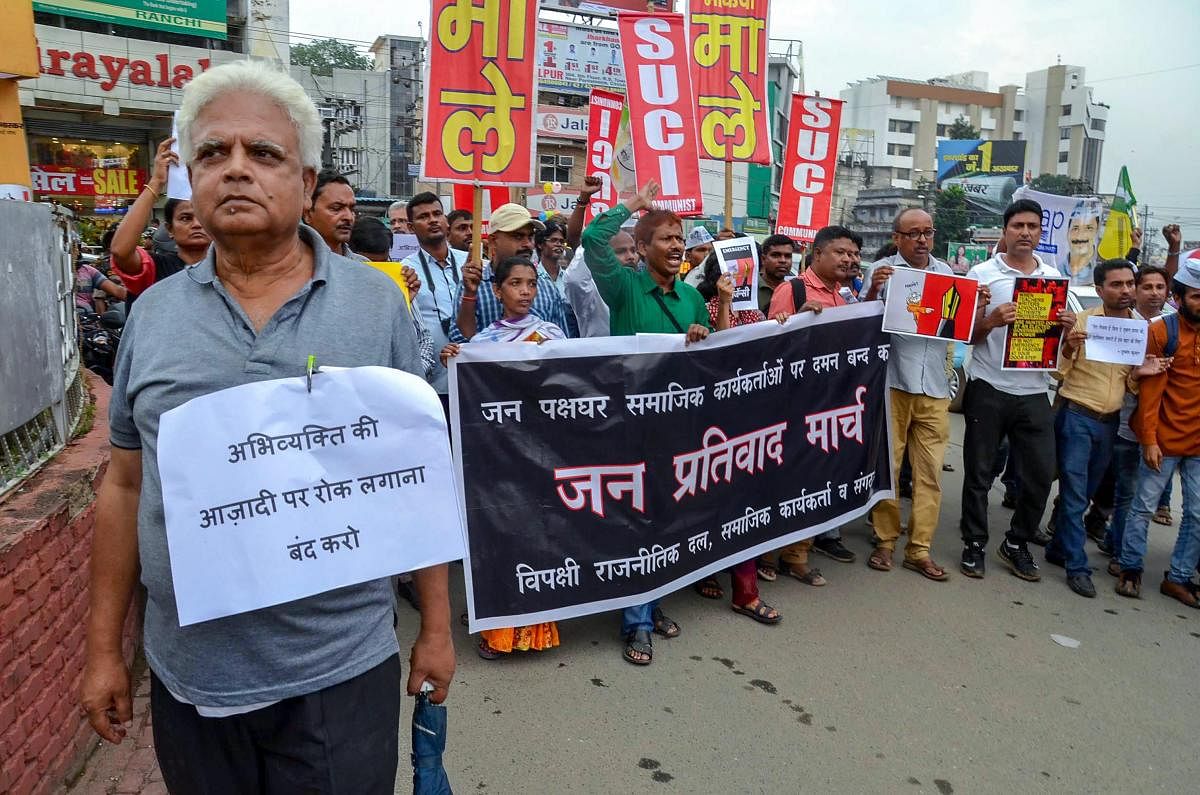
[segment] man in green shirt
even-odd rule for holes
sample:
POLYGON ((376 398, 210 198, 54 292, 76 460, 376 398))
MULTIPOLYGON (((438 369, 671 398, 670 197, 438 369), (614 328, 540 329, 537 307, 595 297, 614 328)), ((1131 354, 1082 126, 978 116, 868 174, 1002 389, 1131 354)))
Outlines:
MULTIPOLYGON (((652 209, 640 218, 632 232, 638 253, 647 266, 637 271, 621 265, 609 242, 620 230, 622 224, 636 212, 650 206, 659 189, 658 183, 652 180, 629 201, 600 215, 581 235, 584 257, 601 296, 609 308, 611 333, 616 336, 644 333, 685 333, 689 343, 705 340, 711 329, 705 302, 697 290, 677 278, 684 255, 684 241, 681 219, 670 211, 652 209)), ((655 601, 624 609, 622 620, 622 634, 625 639, 624 659, 636 665, 649 665, 652 661, 652 631, 668 639, 680 635, 680 625, 664 615, 655 601)))

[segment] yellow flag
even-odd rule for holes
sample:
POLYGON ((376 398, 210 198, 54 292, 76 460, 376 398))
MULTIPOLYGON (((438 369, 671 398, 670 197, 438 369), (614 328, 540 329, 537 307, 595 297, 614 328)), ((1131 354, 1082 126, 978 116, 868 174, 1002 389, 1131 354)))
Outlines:
POLYGON ((1136 224, 1136 199, 1131 188, 1127 169, 1123 166, 1121 170, 1116 191, 1098 250, 1101 259, 1124 259, 1132 246, 1131 232, 1136 224))
POLYGON ((402 274, 402 264, 397 262, 382 262, 370 261, 365 263, 379 270, 389 276, 398 286, 401 290, 407 302, 411 305, 411 298, 407 284, 402 274))

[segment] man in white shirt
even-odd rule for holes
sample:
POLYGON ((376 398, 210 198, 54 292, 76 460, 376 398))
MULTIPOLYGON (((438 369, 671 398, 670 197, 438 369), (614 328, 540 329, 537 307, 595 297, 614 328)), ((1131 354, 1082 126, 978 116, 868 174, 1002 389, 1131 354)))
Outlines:
MULTIPOLYGON (((1021 478, 1021 488, 1006 539, 999 545, 998 555, 1016 577, 1030 581, 1040 580, 1040 572, 1028 549, 1043 515, 1056 468, 1054 414, 1047 395, 1046 370, 1002 370, 1007 329, 1018 318, 1013 296, 1016 277, 1060 278, 1058 269, 1041 261, 1033 251, 1041 238, 1042 207, 1032 200, 1022 199, 1011 204, 1004 213, 1004 253, 998 253, 967 273, 989 289, 990 300, 975 327, 964 409, 966 422, 961 530, 964 546, 961 569, 967 577, 982 578, 985 572, 985 550, 988 539, 988 500, 995 454, 1002 438, 1009 437, 1021 478)), ((1065 309, 1056 318, 1061 328, 1072 329, 1077 318, 1065 309)))
MULTIPOLYGON (((427 287, 416 293, 413 302, 433 339, 434 351, 440 351, 449 341, 449 327, 455 312, 454 293, 462 278, 462 268, 467 258, 466 253, 450 249, 447 238, 448 226, 440 199, 434 193, 426 192, 414 196, 406 206, 408 220, 420 246, 417 252, 402 260, 403 264, 414 269, 427 287)), ((448 405, 448 376, 446 368, 439 361, 435 367, 430 383, 438 393, 444 406, 448 405)))

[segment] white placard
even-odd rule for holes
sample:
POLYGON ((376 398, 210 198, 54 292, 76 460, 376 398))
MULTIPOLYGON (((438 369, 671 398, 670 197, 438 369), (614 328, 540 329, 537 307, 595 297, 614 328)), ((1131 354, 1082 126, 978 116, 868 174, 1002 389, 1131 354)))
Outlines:
MULTIPOLYGON (((181 162, 177 165, 170 165, 168 172, 166 191, 167 198, 186 200, 191 200, 192 196, 190 181, 186 165, 181 162)), ((180 152, 178 139, 177 116, 179 111, 176 111, 173 118, 171 137, 175 139, 171 146, 171 151, 178 156, 180 152)))
POLYGON ((447 428, 435 390, 415 375, 384 367, 325 370, 313 376, 311 394, 303 377, 246 384, 199 397, 161 416, 158 455, 173 581, 181 626, 223 617, 461 558, 464 534, 455 491, 447 428))
POLYGON ((415 234, 407 233, 393 233, 392 238, 392 243, 389 254, 390 260, 394 262, 400 262, 409 256, 416 254, 419 249, 419 240, 415 234))
POLYGON ((723 272, 730 278, 734 286, 733 300, 731 307, 732 311, 759 310, 757 295, 759 272, 758 247, 755 241, 749 237, 736 237, 731 239, 714 241, 713 246, 723 272))
POLYGON ((1085 358, 1089 360, 1124 365, 1139 366, 1145 361, 1148 323, 1143 319, 1112 318, 1101 316, 1088 316, 1087 321, 1087 338, 1084 346, 1085 358))

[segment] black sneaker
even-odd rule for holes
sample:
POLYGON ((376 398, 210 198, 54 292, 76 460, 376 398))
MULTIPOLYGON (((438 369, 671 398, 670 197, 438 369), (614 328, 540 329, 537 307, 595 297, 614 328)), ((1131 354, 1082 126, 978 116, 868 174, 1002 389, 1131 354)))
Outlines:
POLYGON ((840 539, 832 538, 827 539, 818 539, 814 540, 813 549, 831 558, 836 561, 846 563, 853 563, 856 559, 856 554, 843 545, 840 539))
POLYGON ((1096 592, 1094 585, 1090 576, 1086 574, 1070 575, 1067 578, 1067 584, 1072 591, 1081 596, 1088 598, 1095 598, 1096 592))
POLYGON ((1006 490, 1001 503, 1003 508, 1012 510, 1016 508, 1017 504, 1017 498, 1014 492, 1006 490))
POLYGON ((1029 551, 1024 545, 1014 546, 1007 541, 1003 541, 998 548, 998 556, 1010 569, 1014 575, 1027 581, 1035 582, 1040 580, 1040 573, 1037 565, 1029 551))
POLYGON ((964 575, 972 578, 981 579, 985 576, 986 562, 985 548, 977 545, 969 545, 964 547, 962 554, 960 569, 964 575))
POLYGON ((1040 529, 1035 531, 1034 536, 1030 539, 1030 543, 1044 547, 1050 543, 1052 539, 1052 535, 1040 529))

